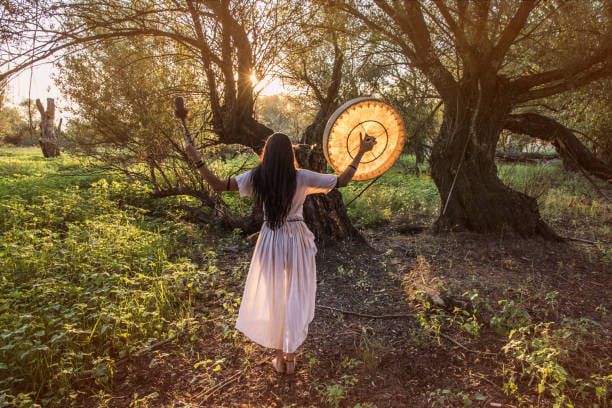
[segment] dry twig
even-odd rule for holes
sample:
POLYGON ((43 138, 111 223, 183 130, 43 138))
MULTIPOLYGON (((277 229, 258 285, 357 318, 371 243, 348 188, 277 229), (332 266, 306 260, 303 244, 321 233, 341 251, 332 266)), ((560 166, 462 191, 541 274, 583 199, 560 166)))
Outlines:
POLYGON ((345 310, 332 307, 323 305, 316 305, 316 307, 330 310, 339 312, 345 314, 358 316, 368 318, 374 319, 395 318, 409 318, 414 317, 414 314, 392 314, 374 315, 345 310))

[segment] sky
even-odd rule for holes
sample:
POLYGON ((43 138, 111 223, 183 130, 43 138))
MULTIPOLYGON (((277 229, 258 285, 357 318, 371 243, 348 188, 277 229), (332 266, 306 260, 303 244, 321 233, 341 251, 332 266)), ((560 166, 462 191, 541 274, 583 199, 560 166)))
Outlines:
POLYGON ((256 93, 261 90, 260 96, 264 96, 273 95, 283 93, 288 93, 288 88, 284 86, 281 80, 277 78, 265 78, 262 80, 257 82, 255 88, 256 93))
MULTIPOLYGON (((34 99, 38 98, 43 99, 49 97, 61 99, 61 95, 57 87, 53 84, 52 75, 55 71, 52 63, 45 63, 34 67, 32 73, 32 78, 31 97, 34 99)), ((30 87, 29 85, 31 70, 27 68, 26 70, 11 78, 8 83, 9 87, 8 94, 8 102, 15 105, 28 98, 30 87)))
MULTIPOLYGON (((44 102, 46 98, 54 98, 56 101, 57 116, 60 117, 68 114, 61 108, 69 105, 69 101, 64 98, 60 91, 55 85, 53 81, 53 75, 58 72, 53 63, 50 62, 36 65, 33 69, 32 74, 32 85, 30 91, 30 75, 31 71, 29 68, 9 80, 7 99, 9 104, 16 105, 27 99, 30 93, 33 100, 39 98, 44 102)), ((265 78, 256 84, 255 91, 261 90, 260 96, 272 95, 287 92, 287 90, 278 78, 265 78)))

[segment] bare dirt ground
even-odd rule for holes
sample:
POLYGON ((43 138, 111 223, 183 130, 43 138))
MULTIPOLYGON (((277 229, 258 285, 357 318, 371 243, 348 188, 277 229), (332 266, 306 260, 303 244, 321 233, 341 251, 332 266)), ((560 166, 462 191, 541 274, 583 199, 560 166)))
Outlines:
MULTIPOLYGON (((446 305, 471 306, 464 303, 466 291, 478 291, 480 297, 492 300, 513 299, 535 319, 546 321, 551 309, 545 298, 547 293, 558 292, 554 313, 571 317, 587 317, 601 323, 607 336, 600 344, 610 344, 611 321, 605 310, 611 310, 612 291, 609 266, 598 247, 580 242, 556 243, 536 239, 526 240, 511 236, 485 236, 463 233, 436 236, 425 233, 404 236, 390 227, 364 232, 370 246, 349 243, 319 247, 317 309, 308 337, 299 354, 297 374, 288 377, 278 376, 268 362, 272 352, 252 343, 232 329, 238 309, 230 315, 217 304, 203 300, 199 308, 202 326, 194 336, 184 336, 117 369, 113 386, 104 396, 83 400, 86 405, 173 407, 203 406, 228 407, 340 406, 345 407, 433 407, 432 395, 448 389, 451 394, 479 395, 473 406, 510 407, 518 405, 504 395, 501 365, 506 357, 501 348, 507 340, 485 324, 476 338, 447 326, 438 339, 424 332, 416 317, 417 311, 407 295, 410 288, 424 287, 441 296, 446 305), (225 315, 224 319, 205 320, 214 309, 225 315), (213 368, 220 359, 218 370, 213 368), (195 364, 208 359, 209 363, 195 364)), ((219 268, 231 277, 227 289, 241 295, 253 244, 245 242, 238 248, 228 248, 219 259, 219 268)), ((609 350, 594 350, 604 359, 610 360, 609 350)), ((481 311, 482 321, 488 321, 487 311, 481 311)), ((96 386, 92 384, 87 394, 96 393, 96 386)), ((447 406, 463 405, 448 399, 447 406)), ((550 406, 544 398, 538 405, 550 406)))

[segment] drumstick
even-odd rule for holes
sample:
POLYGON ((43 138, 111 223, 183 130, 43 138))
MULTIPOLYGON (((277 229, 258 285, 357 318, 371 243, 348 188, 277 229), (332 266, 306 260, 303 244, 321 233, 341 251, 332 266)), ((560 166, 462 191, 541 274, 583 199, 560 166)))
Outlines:
POLYGON ((181 96, 175 97, 175 115, 181 122, 183 126, 185 135, 185 143, 188 145, 193 143, 192 137, 188 128, 188 122, 187 122, 189 114, 189 110, 185 108, 184 98, 181 96))

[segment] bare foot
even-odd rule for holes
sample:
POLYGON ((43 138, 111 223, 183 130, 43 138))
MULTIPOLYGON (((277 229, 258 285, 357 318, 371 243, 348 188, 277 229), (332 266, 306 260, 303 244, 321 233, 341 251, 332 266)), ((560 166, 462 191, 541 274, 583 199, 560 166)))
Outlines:
POLYGON ((278 350, 280 351, 277 351, 276 356, 271 360, 271 364, 277 373, 285 373, 285 360, 284 360, 282 351, 278 350))

